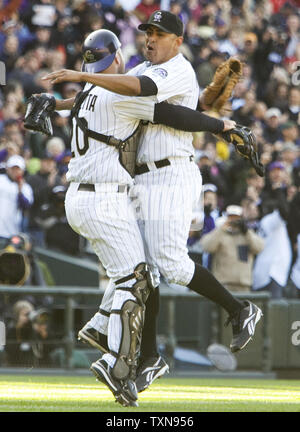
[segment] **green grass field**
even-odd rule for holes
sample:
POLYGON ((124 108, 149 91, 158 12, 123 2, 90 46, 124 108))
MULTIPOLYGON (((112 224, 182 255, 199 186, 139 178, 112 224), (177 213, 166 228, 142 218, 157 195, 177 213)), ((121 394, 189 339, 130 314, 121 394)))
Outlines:
POLYGON ((124 408, 114 402, 114 398, 107 388, 92 377, 24 376, 0 375, 0 412, 119 412, 178 412, 243 412, 300 411, 300 381, 266 380, 206 379, 167 378, 157 381, 146 391, 139 395, 139 408, 124 408))

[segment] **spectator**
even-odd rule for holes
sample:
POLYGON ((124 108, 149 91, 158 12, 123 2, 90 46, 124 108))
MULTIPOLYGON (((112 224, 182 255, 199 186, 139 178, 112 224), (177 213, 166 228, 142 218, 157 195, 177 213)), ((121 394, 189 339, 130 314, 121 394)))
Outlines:
POLYGON ((6 172, 6 160, 11 156, 20 154, 20 148, 13 142, 4 140, 1 144, 0 157, 0 172, 1 174, 6 172))
POLYGON ((262 191, 265 185, 264 177, 260 177, 253 169, 248 169, 247 173, 244 181, 240 188, 237 188, 237 193, 231 195, 232 202, 240 203, 244 199, 250 199, 256 203, 257 206, 260 203, 262 191))
POLYGON ((254 258, 264 248, 264 243, 261 237, 256 234, 252 229, 248 229, 247 223, 242 217, 242 210, 241 206, 231 205, 226 208, 226 216, 224 220, 219 221, 216 228, 201 238, 200 243, 204 251, 212 254, 212 271, 215 277, 231 291, 244 291, 249 292, 252 285, 252 273, 254 258))
POLYGON ((44 235, 40 228, 36 223, 35 219, 42 206, 49 203, 49 197, 53 187, 57 186, 61 184, 61 179, 57 171, 57 165, 55 159, 50 155, 45 152, 41 159, 40 164, 40 169, 36 174, 28 176, 27 181, 31 186, 33 190, 34 196, 34 204, 31 208, 29 219, 29 224, 28 228, 29 232, 35 240, 36 244, 43 245, 44 239, 44 235))
POLYGON ((281 156, 281 160, 283 164, 285 167, 286 171, 290 178, 290 184, 292 184, 294 179, 293 180, 294 169, 296 166, 297 159, 299 159, 300 153, 300 147, 296 146, 293 142, 287 142, 282 149, 280 154, 281 156))
POLYGON ((249 197, 245 197, 241 202, 241 205, 243 213, 244 218, 247 224, 248 228, 250 228, 255 232, 257 232, 258 228, 259 218, 259 203, 253 199, 249 197))
POLYGON ((34 80, 34 83, 36 87, 36 92, 39 93, 48 93, 53 94, 57 99, 61 98, 60 94, 56 92, 53 91, 53 85, 45 80, 41 79, 51 71, 44 69, 43 69, 36 73, 34 80))
POLYGON ((300 103, 300 89, 297 87, 292 87, 289 89, 288 100, 288 107, 286 111, 288 115, 290 121, 294 122, 299 124, 300 103))
POLYGON ((66 217, 64 203, 66 191, 66 187, 62 186, 57 186, 52 189, 49 197, 49 201, 40 207, 35 218, 35 221, 45 234, 45 243, 48 248, 58 250, 67 254, 74 255, 78 255, 80 252, 80 237, 72 229, 68 223, 66 217))
POLYGON ((145 22, 148 20, 152 13, 159 9, 159 3, 154 0, 141 0, 140 2, 135 9, 134 12, 141 22, 145 22))
POLYGON ((10 118, 4 122, 4 132, 3 136, 5 141, 11 141, 18 147, 20 155, 24 150, 24 140, 23 135, 20 130, 20 125, 19 120, 10 118))
POLYGON ((296 183, 298 187, 298 190, 290 204, 288 224, 289 234, 291 241, 293 249, 293 265, 291 270, 290 279, 294 288, 294 297, 300 298, 300 196, 299 183, 296 183))
POLYGON ((133 68, 145 60, 144 49, 145 51, 145 38, 143 33, 138 33, 136 34, 135 47, 135 52, 130 56, 128 61, 126 64, 126 71, 127 71, 133 68))
POLYGON ((258 43, 257 36, 255 33, 251 32, 247 32, 244 36, 244 44, 242 54, 243 52, 243 60, 247 63, 255 67, 254 59, 254 55, 257 48, 258 43))
POLYGON ((70 112, 67 110, 63 110, 52 113, 53 136, 62 140, 64 144, 65 148, 70 149, 70 142, 71 130, 69 122, 70 112))
POLYGON ((227 38, 223 41, 221 41, 219 45, 219 49, 222 53, 226 53, 229 56, 235 56, 237 55, 240 48, 242 42, 241 37, 241 32, 235 29, 231 28, 230 29, 227 36, 227 38))
POLYGON ((257 92, 258 99, 264 99, 266 92, 266 83, 268 83, 270 79, 271 74, 275 65, 281 62, 283 56, 284 50, 278 42, 279 38, 277 29, 269 24, 263 31, 261 37, 260 43, 258 45, 254 55, 254 62, 256 65, 260 64, 260 68, 256 67, 254 73, 254 78, 257 83, 257 92))
POLYGON ((20 53, 19 48, 19 42, 17 37, 13 34, 9 36, 8 36, 5 41, 4 43, 3 52, 1 56, 0 55, 0 60, 4 62, 6 66, 6 72, 8 73, 12 71, 14 67, 16 61, 20 53))
MULTIPOLYGON (((215 229, 216 224, 216 220, 221 216, 221 212, 218 205, 217 187, 213 184, 203 184, 203 223, 202 236, 210 232, 215 229)), ((203 252, 202 257, 202 265, 211 270, 211 266, 212 260, 211 254, 207 253, 208 252, 203 252)))
POLYGON ((34 31, 40 27, 43 26, 51 28, 55 25, 56 19, 56 9, 52 1, 53 0, 41 0, 37 2, 30 2, 28 6, 30 6, 26 10, 26 17, 28 21, 30 28, 34 31))
POLYGON ((218 66, 225 60, 225 56, 223 53, 216 51, 210 53, 207 59, 197 68, 196 73, 198 81, 200 88, 204 88, 211 82, 215 72, 218 66))
POLYGON ((21 0, 13 0, 8 3, 4 5, 1 1, 0 19, 0 23, 1 23, 9 19, 16 11, 19 7, 21 2, 21 0))
POLYGON ((300 234, 298 234, 297 239, 297 249, 296 258, 294 263, 292 267, 291 274, 290 278, 296 289, 296 291, 295 293, 297 298, 300 299, 300 234))
POLYGON ((256 101, 257 103, 255 92, 251 91, 248 91, 245 96, 245 100, 243 106, 234 111, 233 115, 233 119, 239 124, 241 124, 245 126, 249 126, 253 123, 254 119, 254 110, 256 106, 256 101))
POLYGON ((49 317, 48 311, 44 309, 35 310, 31 303, 23 300, 20 300, 13 305, 13 319, 8 326, 7 331, 7 343, 5 348, 8 366, 39 367, 51 366, 51 359, 50 354, 54 347, 50 340, 49 317))
POLYGON ((23 87, 26 99, 27 98, 37 91, 36 85, 34 81, 34 77, 41 67, 41 63, 38 56, 37 57, 34 51, 28 51, 23 57, 19 57, 15 65, 16 66, 8 76, 8 79, 11 80, 12 79, 21 82, 23 87))
POLYGON ((201 152, 198 160, 198 164, 202 177, 203 184, 210 183, 216 185, 220 195, 224 197, 227 196, 228 190, 226 171, 225 164, 217 160, 216 148, 214 142, 207 142, 204 147, 204 151, 201 152))
POLYGON ((72 22, 76 37, 82 43, 86 35, 92 32, 92 25, 94 17, 98 15, 98 12, 92 4, 85 0, 74 0, 72 6, 73 10, 72 17, 72 22))
POLYGON ((266 125, 263 132, 263 136, 266 142, 269 143, 273 144, 282 138, 282 136, 281 132, 279 128, 280 123, 281 113, 279 109, 275 107, 272 107, 266 111, 265 120, 266 125))
POLYGON ((46 153, 55 160, 57 161, 62 155, 64 153, 65 147, 64 141, 60 138, 56 136, 53 136, 53 137, 47 140, 46 143, 46 153))
POLYGON ((291 58, 295 55, 297 45, 300 41, 299 36, 299 31, 300 25, 299 16, 296 14, 292 14, 287 17, 286 22, 286 27, 288 39, 288 43, 287 44, 285 53, 286 57, 291 58))
MULTIPOLYGON (((288 101, 289 87, 288 83, 284 82, 280 82, 273 80, 269 83, 268 89, 269 88, 268 94, 265 99, 268 105, 274 108, 278 108, 280 110, 278 111, 284 112, 287 110, 288 106, 288 101)), ((281 113, 279 115, 280 118, 281 113)))
MULTIPOLYGON (((4 123, 6 121, 11 121, 11 124, 13 124, 13 120, 20 120, 23 116, 25 112, 24 98, 24 94, 22 84, 17 81, 10 80, 7 84, 4 91, 5 99, 4 104, 2 110, 4 123)), ((5 134, 9 131, 6 129, 5 134)), ((17 125, 19 130, 19 122, 17 125)))
POLYGON ((300 145, 299 132, 298 128, 296 123, 292 121, 288 121, 284 123, 283 123, 280 128, 281 129, 282 137, 280 141, 282 143, 282 147, 280 148, 284 148, 285 144, 288 143, 292 142, 295 144, 300 145))
POLYGON ((38 47, 42 47, 46 50, 50 48, 51 30, 51 28, 47 26, 38 26, 35 30, 35 40, 28 44, 27 48, 30 49, 35 49, 38 47))
POLYGON ((0 206, 1 210, 0 215, 0 237, 10 238, 13 235, 15 235, 22 231, 22 224, 24 221, 24 212, 30 209, 33 202, 33 191, 29 184, 25 181, 24 176, 25 170, 26 168, 24 159, 18 155, 13 155, 6 161, 6 174, 0 174, 0 206))
POLYGON ((255 122, 256 122, 263 128, 265 125, 265 121, 267 110, 267 105, 262 101, 257 101, 253 110, 254 123, 255 122))
POLYGON ((273 162, 269 167, 269 178, 265 189, 261 196, 262 200, 261 205, 261 219, 259 225, 259 233, 265 240, 265 248, 256 258, 254 269, 253 290, 258 291, 269 291, 274 299, 283 297, 283 290, 288 280, 292 258, 292 253, 290 241, 287 228, 288 213, 287 190, 285 179, 286 175, 283 164, 279 162, 273 162))

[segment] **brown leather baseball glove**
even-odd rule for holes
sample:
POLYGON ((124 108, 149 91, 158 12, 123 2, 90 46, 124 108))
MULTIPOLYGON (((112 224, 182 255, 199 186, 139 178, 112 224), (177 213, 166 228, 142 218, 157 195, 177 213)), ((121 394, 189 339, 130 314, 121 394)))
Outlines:
POLYGON ((215 111, 219 112, 224 105, 231 96, 234 88, 237 83, 240 79, 242 75, 243 66, 241 61, 236 58, 230 58, 221 64, 217 69, 214 75, 213 81, 206 87, 202 95, 201 100, 207 107, 215 111))

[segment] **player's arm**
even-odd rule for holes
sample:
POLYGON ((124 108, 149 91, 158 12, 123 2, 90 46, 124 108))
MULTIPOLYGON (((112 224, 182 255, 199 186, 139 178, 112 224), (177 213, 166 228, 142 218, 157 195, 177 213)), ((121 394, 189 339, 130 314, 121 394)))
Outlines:
POLYGON ((142 76, 135 76, 119 74, 105 74, 81 72, 63 69, 59 71, 53 72, 42 78, 45 80, 50 80, 51 84, 55 84, 66 81, 75 82, 86 82, 98 86, 115 93, 128 96, 148 96, 157 94, 157 88, 154 82, 150 78, 142 76))
POLYGON ((114 104, 114 108, 117 114, 121 116, 137 119, 149 121, 152 123, 162 124, 178 130, 189 132, 196 132, 200 131, 209 132, 216 134, 232 129, 236 126, 235 122, 227 119, 221 120, 207 115, 198 111, 182 106, 169 104, 165 102, 157 103, 156 104, 155 97, 140 97, 130 98, 118 96, 114 104))
POLYGON ((55 106, 55 110, 71 110, 73 106, 75 99, 75 97, 72 97, 72 98, 60 100, 61 99, 56 99, 55 102, 56 102, 55 106))
POLYGON ((155 105, 154 110, 153 122, 156 123, 163 124, 172 128, 188 132, 196 132, 201 131, 214 133, 215 134, 235 128, 235 122, 227 119, 221 120, 207 115, 201 112, 193 110, 187 107, 170 104, 163 102, 155 105))

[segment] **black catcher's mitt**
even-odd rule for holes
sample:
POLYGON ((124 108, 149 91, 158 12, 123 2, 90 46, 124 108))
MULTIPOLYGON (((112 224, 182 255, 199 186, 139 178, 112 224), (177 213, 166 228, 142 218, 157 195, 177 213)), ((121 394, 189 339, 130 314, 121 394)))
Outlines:
POLYGON ((29 98, 27 104, 27 108, 24 121, 24 127, 27 129, 41 132, 49 136, 53 135, 53 130, 50 118, 50 113, 54 111, 56 104, 55 97, 47 93, 43 93, 39 95, 34 95, 29 98))
POLYGON ((241 125, 237 125, 234 129, 221 133, 220 136, 226 141, 233 144, 237 153, 245 159, 248 159, 253 167, 254 167, 258 175, 262 177, 264 176, 265 171, 264 167, 259 160, 256 138, 252 131, 247 127, 241 125))

